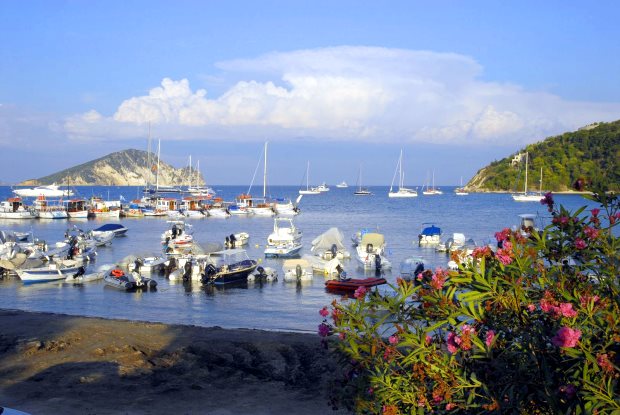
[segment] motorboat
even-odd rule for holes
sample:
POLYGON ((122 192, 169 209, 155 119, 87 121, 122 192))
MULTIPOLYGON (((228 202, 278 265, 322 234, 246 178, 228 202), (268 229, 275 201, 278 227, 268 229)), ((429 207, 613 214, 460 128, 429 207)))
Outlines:
POLYGON ((232 204, 228 207, 228 211, 230 215, 237 216, 246 216, 253 215, 253 212, 248 209, 248 208, 244 206, 240 206, 236 204, 232 204))
POLYGON ((338 228, 332 227, 322 234, 315 238, 312 242, 311 252, 315 255, 322 259, 329 260, 336 258, 340 260, 350 258, 350 254, 346 249, 343 243, 344 237, 342 233, 338 228))
POLYGON ((348 188, 348 185, 346 181, 343 181, 335 186, 338 188, 348 188))
POLYGON ((460 265, 465 265, 473 261, 472 255, 477 246, 474 240, 470 238, 465 241, 462 246, 460 246, 457 248, 451 249, 450 260, 446 266, 451 270, 458 270, 460 265))
POLYGON ((375 233, 367 233, 362 236, 360 244, 356 247, 357 255, 357 259, 361 266, 366 270, 372 270, 379 271, 389 269, 391 268, 391 264, 385 256, 385 240, 383 234, 375 233))
POLYGON ((322 193, 330 191, 330 189, 324 181, 323 183, 316 187, 316 191, 317 190, 322 193))
POLYGON ((65 282, 67 283, 80 284, 88 282, 97 281, 103 279, 107 271, 99 271, 86 274, 85 271, 85 266, 83 271, 79 271, 75 274, 69 275, 65 278, 65 282))
POLYGON ((433 224, 423 224, 426 225, 431 225, 423 228, 418 236, 418 244, 422 245, 437 244, 441 243, 441 236, 442 234, 441 229, 433 224))
POLYGON ((356 247, 361 243, 362 238, 365 234, 375 232, 371 229, 368 228, 364 228, 359 231, 355 232, 351 237, 351 241, 353 246, 356 247))
POLYGON ((359 279, 349 278, 329 280, 325 282, 325 286, 328 291, 340 292, 344 292, 349 293, 354 292, 361 287, 370 288, 379 285, 386 284, 387 282, 385 278, 377 278, 369 277, 371 278, 359 279))
POLYGON ((311 264, 305 259, 289 259, 284 261, 282 268, 285 282, 306 281, 313 279, 313 270, 311 264))
POLYGON ((466 236, 462 233, 453 233, 453 236, 447 239, 445 243, 439 243, 436 247, 436 252, 453 252, 460 249, 465 246, 466 240, 466 236))
POLYGON ((185 254, 171 258, 169 258, 165 263, 164 268, 164 272, 170 281, 189 281, 193 280, 197 281, 201 281, 208 262, 208 255, 201 255, 185 254))
POLYGON ((12 197, 14 198, 9 198, 5 201, 0 202, 0 219, 33 219, 36 217, 34 212, 28 209, 24 206, 23 201, 20 197, 12 197))
POLYGON ((167 260, 167 259, 161 256, 154 255, 150 256, 144 256, 138 257, 132 262, 128 263, 128 271, 135 271, 141 274, 145 273, 150 274, 154 273, 158 273, 162 271, 167 260))
POLYGON ((249 234, 246 232, 241 232, 233 234, 226 236, 224 246, 229 249, 232 248, 237 248, 248 244, 249 238, 249 234))
POLYGON ((189 246, 193 245, 193 238, 192 234, 193 232, 191 224, 189 224, 181 220, 170 220, 166 222, 171 224, 170 229, 166 230, 161 236, 162 243, 167 249, 168 247, 175 248, 189 246))
POLYGON ((124 225, 115 223, 108 223, 110 224, 105 224, 91 231, 93 235, 96 235, 107 232, 113 232, 115 236, 123 236, 127 233, 128 229, 124 225))
POLYGON ((403 279, 410 280, 416 278, 419 274, 425 270, 424 262, 422 258, 416 257, 409 257, 401 262, 400 267, 400 275, 403 279))
POLYGON ((209 217, 218 218, 229 218, 231 215, 227 208, 221 207, 211 207, 206 211, 209 217))
POLYGON ((336 277, 340 276, 344 272, 342 264, 338 258, 333 258, 328 260, 321 258, 317 256, 308 255, 304 255, 301 259, 306 260, 310 265, 313 271, 313 272, 321 274, 327 277, 336 277))
POLYGON ((61 189, 56 183, 49 185, 44 185, 31 188, 14 189, 13 192, 17 195, 23 197, 37 197, 41 196, 46 197, 64 197, 71 196, 75 193, 69 189, 61 189))
POLYGON ((75 275, 82 266, 82 263, 78 263, 78 261, 72 260, 59 260, 61 261, 51 262, 44 266, 38 268, 22 269, 16 269, 15 271, 21 280, 26 283, 31 283, 44 282, 58 280, 63 280, 70 275, 75 275))
POLYGON ((105 284, 111 287, 127 291, 132 291, 138 289, 155 289, 157 286, 157 281, 146 277, 142 277, 138 272, 126 272, 119 268, 114 268, 104 273, 104 277, 103 277, 105 284))
POLYGON ((388 194, 388 198, 410 198, 419 196, 417 190, 405 187, 404 185, 403 158, 403 150, 401 149, 395 172, 393 178, 388 194), (397 174, 399 175, 398 189, 396 190, 393 189, 395 179, 397 174))
POLYGON ((282 198, 278 198, 274 199, 275 204, 274 209, 277 215, 284 216, 294 216, 300 213, 300 210, 298 206, 301 199, 304 195, 299 195, 295 203, 294 203, 289 199, 282 198))
POLYGON ((524 190, 522 193, 518 193, 512 194, 513 200, 519 202, 540 202, 544 197, 542 190, 542 173, 542 166, 540 172, 540 176, 539 193, 528 193, 528 181, 529 159, 529 154, 527 151, 525 154, 525 173, 524 190))
POLYGON ((273 231, 268 237, 265 252, 265 257, 284 258, 297 256, 302 247, 301 240, 302 236, 302 232, 296 228, 291 218, 285 218, 275 217, 273 231), (286 224, 289 226, 282 226, 286 224))
POLYGON ((208 254, 208 262, 206 266, 201 280, 203 284, 211 284, 220 285, 242 281, 247 281, 247 276, 257 268, 257 261, 250 259, 244 249, 232 249, 215 252, 208 254))
POLYGON ((258 266, 254 273, 250 273, 247 278, 248 282, 260 281, 264 280, 268 282, 277 281, 278 277, 278 273, 276 269, 270 267, 266 267, 258 266))

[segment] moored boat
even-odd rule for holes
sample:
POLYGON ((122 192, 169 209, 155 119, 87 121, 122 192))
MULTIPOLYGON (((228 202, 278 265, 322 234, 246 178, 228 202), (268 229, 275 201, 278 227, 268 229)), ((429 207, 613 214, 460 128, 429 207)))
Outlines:
POLYGON ((206 266, 203 274, 201 280, 204 284, 211 284, 220 285, 242 281, 247 281, 247 276, 257 268, 257 261, 250 259, 244 249, 232 249, 222 251, 214 252, 208 255, 209 262, 206 266))
POLYGON ((105 274, 103 278, 106 284, 111 287, 128 291, 139 289, 153 289, 157 287, 157 281, 146 277, 142 277, 136 272, 126 272, 119 268, 114 268, 104 273, 105 274))
POLYGON ((23 201, 20 197, 12 197, 14 198, 9 198, 5 201, 0 202, 0 219, 32 219, 36 217, 34 213, 30 210, 29 210, 24 206, 23 201))
POLYGON ((355 291, 361 287, 369 288, 375 286, 385 284, 387 283, 386 279, 382 278, 371 278, 359 279, 348 278, 342 279, 335 279, 326 281, 325 284, 326 289, 330 291, 351 292, 355 291))
POLYGON ((64 260, 62 261, 52 262, 43 267, 26 269, 17 269, 15 270, 21 280, 25 283, 29 283, 44 282, 65 279, 67 276, 76 274, 82 266, 82 264, 72 260, 64 260))

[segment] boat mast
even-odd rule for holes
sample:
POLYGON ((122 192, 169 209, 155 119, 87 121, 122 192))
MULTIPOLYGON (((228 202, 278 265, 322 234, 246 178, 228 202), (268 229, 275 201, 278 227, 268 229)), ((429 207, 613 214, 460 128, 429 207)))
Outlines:
POLYGON ((145 184, 147 189, 150 188, 150 182, 149 184, 150 175, 152 175, 151 146, 151 124, 149 120, 148 130, 147 151, 147 167, 148 171, 146 175, 145 176, 145 184))
POLYGON ((264 153, 264 169, 263 188, 263 198, 266 198, 267 175, 267 152, 268 142, 265 142, 264 153))
POLYGON ((160 139, 158 139, 158 147, 157 160, 156 179, 156 191, 158 191, 159 185, 159 178, 160 160, 160 139))
POLYGON ((403 186, 404 182, 403 165, 402 159, 403 157, 403 151, 402 148, 400 152, 399 165, 400 173, 399 192, 403 186))
POLYGON ((528 170, 529 154, 530 153, 526 152, 526 164, 525 175, 524 194, 527 195, 527 191, 528 175, 528 170))

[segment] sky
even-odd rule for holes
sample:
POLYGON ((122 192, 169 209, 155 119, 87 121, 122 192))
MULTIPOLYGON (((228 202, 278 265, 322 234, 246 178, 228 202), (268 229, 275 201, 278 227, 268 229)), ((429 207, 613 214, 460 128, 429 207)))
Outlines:
POLYGON ((178 167, 187 165, 190 154, 209 184, 249 184, 267 140, 269 184, 301 185, 310 161, 310 182, 335 184, 343 180, 355 185, 362 165, 364 185, 389 185, 402 148, 406 185, 421 186, 434 174, 436 185, 456 185, 471 178, 480 168, 537 141, 595 122, 620 120, 620 3, 613 1, 582 2, 572 1, 314 1, 32 1, 4 0, 0 6, 0 182, 11 183, 44 176, 130 147, 146 151, 150 125, 152 141, 161 140, 161 160, 178 167))

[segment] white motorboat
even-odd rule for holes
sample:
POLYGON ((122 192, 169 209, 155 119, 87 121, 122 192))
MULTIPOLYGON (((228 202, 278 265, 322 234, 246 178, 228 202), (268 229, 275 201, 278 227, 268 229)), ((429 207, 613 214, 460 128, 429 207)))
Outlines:
POLYGON ((233 234, 226 236, 224 246, 228 249, 233 248, 237 248, 248 244, 249 240, 249 234, 246 232, 241 232, 233 234))
POLYGON ((167 248, 176 248, 190 246, 193 244, 192 225, 178 220, 171 220, 166 221, 171 224, 171 228, 165 231, 161 236, 162 244, 167 248))
POLYGON ((284 281, 288 282, 305 281, 312 280, 313 274, 313 270, 311 264, 307 260, 303 259, 290 259, 284 261, 282 268, 283 273, 284 277, 284 281))
POLYGON ((278 273, 276 269, 270 267, 266 267, 258 266, 254 273, 249 274, 247 278, 248 282, 260 281, 264 280, 269 282, 276 281, 278 277, 278 273))
POLYGON ((108 232, 113 232, 115 236, 123 236, 128 232, 128 228, 121 224, 115 223, 108 223, 92 230, 92 234, 96 236, 96 235, 101 234, 108 232))
POLYGON ((299 192, 300 195, 314 195, 322 193, 315 187, 310 187, 309 184, 309 160, 307 163, 307 167, 305 175, 306 183, 306 188, 304 189, 300 189, 299 192))
POLYGON ((356 247, 357 255, 357 259, 361 266, 366 270, 374 270, 379 271, 389 269, 391 268, 391 264, 385 256, 385 249, 386 245, 384 235, 377 233, 366 233, 361 238, 360 244, 356 247))
POLYGON ((321 274, 327 277, 336 277, 343 272, 343 268, 342 264, 338 258, 326 259, 316 256, 309 255, 305 255, 301 258, 305 260, 311 265, 313 272, 321 274))
POLYGON ((62 189, 55 183, 51 185, 44 185, 31 188, 14 189, 13 192, 17 195, 23 197, 37 197, 41 196, 46 197, 64 197, 71 196, 75 193, 69 189, 62 189))
POLYGON ((410 198, 419 196, 417 190, 405 187, 404 184, 403 160, 403 150, 401 149, 400 155, 397 164, 396 168, 390 188, 388 194, 388 198, 410 198), (399 175, 398 190, 393 190, 394 182, 397 174, 399 175))
POLYGON ((248 216, 253 215, 253 212, 251 211, 246 207, 237 205, 238 204, 233 204, 228 207, 228 211, 230 215, 237 216, 248 216))
POLYGON ((266 258, 289 258, 298 256, 300 251, 303 247, 301 243, 297 242, 284 242, 279 244, 271 245, 267 245, 264 252, 266 258))
POLYGON ((423 259, 416 257, 409 257, 401 262, 400 267, 400 276, 404 279, 408 280, 412 280, 416 278, 419 274, 425 270, 423 259))
POLYGON ((324 260, 330 260, 336 258, 340 260, 350 258, 350 254, 346 249, 343 242, 344 241, 344 237, 342 233, 338 228, 332 227, 322 234, 315 238, 312 242, 311 252, 318 257, 324 260))
POLYGON ((422 245, 437 244, 441 243, 441 237, 442 233, 440 228, 435 226, 434 224, 428 223, 423 224, 423 228, 418 236, 418 244, 422 245), (424 226, 425 225, 431 225, 429 226, 424 226))
POLYGON ((76 274, 83 264, 73 260, 64 260, 50 263, 42 267, 26 269, 17 269, 15 270, 21 280, 28 283, 43 282, 58 280, 64 280, 67 276, 76 274))
POLYGON ((540 178, 539 193, 528 193, 528 180, 529 154, 530 153, 526 152, 525 157, 526 162, 525 165, 525 174, 524 189, 523 193, 518 193, 512 194, 513 200, 520 202, 540 202, 544 197, 542 190, 542 166, 540 172, 540 178))
POLYGON ((269 245, 275 245, 292 242, 300 242, 302 238, 303 234, 294 224, 292 218, 280 218, 276 217, 274 220, 273 232, 268 236, 267 243, 269 245))
POLYGON ((80 284, 88 282, 97 281, 103 279, 105 275, 106 271, 99 271, 91 273, 86 274, 84 269, 84 273, 79 272, 73 275, 68 275, 65 280, 66 283, 80 284))
POLYGON ((277 215, 286 216, 294 216, 299 214, 300 210, 298 206, 301 199, 304 195, 299 195, 295 203, 294 203, 289 199, 280 198, 276 198, 275 201, 274 209, 277 215))
POLYGON ((345 182, 347 181, 343 181, 335 186, 338 188, 348 188, 348 184, 345 182))
POLYGON ((13 198, 9 198, 5 201, 0 202, 0 219, 33 219, 37 216, 30 210, 26 209, 21 198, 19 197, 15 197, 13 198))
POLYGON ((211 207, 205 212, 207 212, 209 217, 218 218, 229 218, 231 215, 227 209, 223 207, 211 207))
POLYGON ((323 183, 316 187, 316 191, 317 190, 322 193, 330 191, 330 189, 324 181, 323 183))

